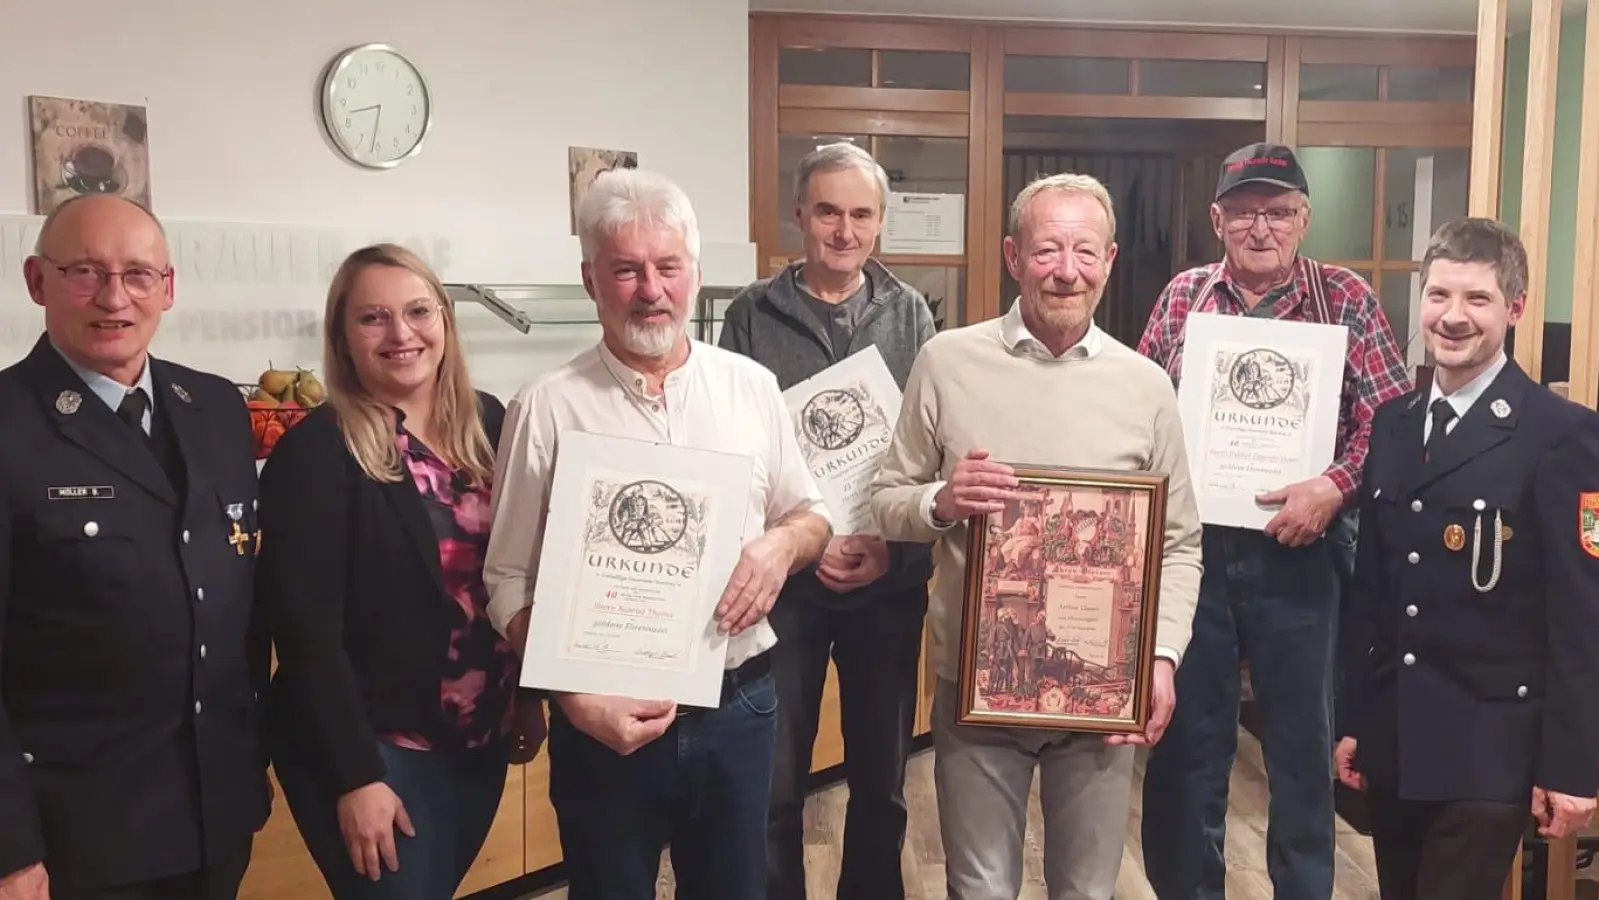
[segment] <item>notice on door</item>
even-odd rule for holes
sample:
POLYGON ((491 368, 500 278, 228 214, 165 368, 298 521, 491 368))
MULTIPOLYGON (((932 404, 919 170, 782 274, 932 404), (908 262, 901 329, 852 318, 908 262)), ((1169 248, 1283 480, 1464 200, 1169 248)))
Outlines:
POLYGON ((885 226, 881 236, 881 254, 964 255, 964 196, 959 194, 914 193, 891 193, 887 206, 885 226))

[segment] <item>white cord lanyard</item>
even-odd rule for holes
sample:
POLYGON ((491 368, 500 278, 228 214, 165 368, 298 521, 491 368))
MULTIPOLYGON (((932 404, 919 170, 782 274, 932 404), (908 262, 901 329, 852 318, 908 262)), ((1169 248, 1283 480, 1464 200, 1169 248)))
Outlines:
POLYGON ((1496 509, 1494 519, 1493 556, 1492 572, 1486 585, 1478 583, 1478 576, 1482 543, 1483 513, 1478 512, 1475 519, 1471 574, 1473 587, 1480 593, 1487 593, 1496 586, 1501 574, 1502 560, 1503 530, 1501 511, 1496 509))

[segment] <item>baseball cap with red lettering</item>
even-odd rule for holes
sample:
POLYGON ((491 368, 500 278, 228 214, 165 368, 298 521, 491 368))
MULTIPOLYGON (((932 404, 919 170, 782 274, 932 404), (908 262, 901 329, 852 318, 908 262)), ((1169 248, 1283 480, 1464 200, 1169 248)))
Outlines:
POLYGON ((1242 185, 1256 183, 1267 184, 1304 193, 1308 196, 1310 192, 1305 175, 1293 152, 1287 146, 1265 143, 1255 143, 1239 149, 1228 156, 1222 164, 1215 197, 1218 201, 1225 194, 1242 185))

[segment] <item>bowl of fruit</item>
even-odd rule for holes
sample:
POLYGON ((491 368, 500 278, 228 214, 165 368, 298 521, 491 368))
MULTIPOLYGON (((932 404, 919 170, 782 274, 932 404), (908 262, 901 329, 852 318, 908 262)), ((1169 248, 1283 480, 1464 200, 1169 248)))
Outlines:
POLYGON ((267 368, 254 384, 237 386, 245 396, 256 444, 255 457, 259 460, 267 459, 280 437, 325 400, 325 389, 310 369, 283 370, 272 367, 267 368))

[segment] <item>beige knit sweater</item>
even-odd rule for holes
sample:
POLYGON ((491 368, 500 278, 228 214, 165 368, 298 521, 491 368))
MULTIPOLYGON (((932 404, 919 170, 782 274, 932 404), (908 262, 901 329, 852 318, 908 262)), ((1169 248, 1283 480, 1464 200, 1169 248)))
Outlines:
POLYGON ((1002 318, 940 333, 922 348, 910 373, 894 438, 872 487, 871 508, 887 540, 934 542, 935 573, 929 610, 934 656, 940 677, 957 679, 967 524, 939 530, 930 519, 932 497, 959 461, 972 449, 987 449, 995 461, 1018 465, 1061 466, 1164 473, 1169 476, 1156 643, 1162 654, 1179 659, 1189 640, 1202 571, 1201 526, 1192 489, 1174 388, 1162 368, 1102 332, 1086 343, 1096 348, 1084 359, 1081 346, 1054 360, 1015 341, 1002 318))

